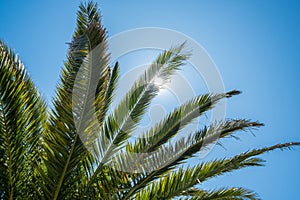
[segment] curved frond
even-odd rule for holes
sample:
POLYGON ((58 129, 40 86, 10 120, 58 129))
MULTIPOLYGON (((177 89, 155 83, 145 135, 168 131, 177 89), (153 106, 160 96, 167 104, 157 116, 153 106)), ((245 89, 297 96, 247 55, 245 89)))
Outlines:
POLYGON ((38 142, 40 141, 43 128, 46 118, 46 106, 44 101, 41 97, 20 60, 1 40, 0 42, 0 184, 0 197, 10 199, 18 197, 26 197, 37 198, 38 188, 34 188, 32 183, 36 183, 35 174, 34 161, 39 159, 39 146, 38 142))
MULTIPOLYGON (((97 152, 96 156, 99 163, 101 163, 96 170, 95 177, 101 170, 101 169, 105 163, 110 161, 112 156, 119 150, 139 122, 149 105, 151 101, 156 95, 160 87, 154 83, 157 78, 164 80, 169 79, 172 74, 181 66, 188 57, 188 55, 182 52, 184 44, 179 46, 163 52, 158 57, 137 81, 133 85, 111 115, 109 115, 103 126, 102 130, 100 133, 97 146, 97 152)), ((91 185, 93 183, 94 175, 92 175, 90 183, 91 185)))
POLYGON ((107 162, 107 160, 120 145, 124 143, 138 123, 148 107, 152 99, 156 96, 160 86, 155 83, 155 79, 161 79, 165 81, 181 66, 188 57, 188 55, 182 52, 184 45, 183 44, 175 48, 171 48, 170 50, 166 51, 159 55, 155 62, 153 62, 149 69, 144 72, 127 93, 124 98, 119 104, 114 111, 112 115, 108 116, 108 118, 104 126, 103 132, 109 136, 110 143, 108 144, 108 148, 104 151, 104 155, 100 156, 103 163, 107 162), (114 150, 110 147, 113 146, 114 150))
POLYGON ((144 188, 140 192, 137 196, 141 199, 148 199, 145 197, 149 197, 158 196, 165 199, 170 199, 177 196, 188 195, 194 196, 194 186, 199 185, 206 180, 204 177, 210 173, 219 172, 223 169, 223 173, 239 169, 240 168, 251 166, 258 166, 262 165, 263 160, 256 158, 242 160, 239 162, 234 158, 232 159, 225 159, 210 161, 206 163, 202 163, 194 167, 186 168, 182 167, 152 183, 148 186, 144 188))
MULTIPOLYGON (((187 167, 189 168, 182 167, 170 173, 156 181, 152 183, 148 186, 143 188, 137 195, 138 199, 145 199, 149 198, 151 199, 156 196, 165 199, 170 199, 177 196, 188 195, 192 196, 199 195, 199 193, 194 193, 194 187, 198 185, 199 186, 205 181, 210 178, 217 176, 236 170, 247 167, 258 166, 262 166, 264 161, 256 156, 275 149, 282 149, 292 147, 290 146, 300 145, 300 143, 286 143, 284 144, 280 144, 265 148, 252 150, 227 159, 221 159, 212 161, 204 162, 193 167, 187 167)), ((207 197, 213 197, 218 193, 201 193, 207 197)))
POLYGON ((186 137, 174 138, 188 125, 204 113, 212 109, 221 100, 241 93, 235 90, 220 94, 208 94, 197 96, 175 109, 152 128, 142 134, 139 139, 128 140, 137 126, 164 82, 168 80, 189 59, 189 53, 184 51, 185 43, 162 52, 133 85, 115 108, 110 108, 118 82, 120 70, 118 62, 110 66, 107 50, 107 39, 106 30, 101 24, 101 17, 96 4, 89 2, 80 4, 77 16, 77 24, 74 32, 55 97, 53 101, 53 107, 47 116, 46 106, 20 60, 4 43, 0 40, 0 199, 50 199, 54 200, 93 199, 113 200, 146 199, 182 199, 203 200, 207 199, 254 200, 259 199, 255 193, 243 188, 225 188, 210 190, 201 190, 202 183, 212 178, 247 167, 262 166, 264 161, 257 156, 276 149, 290 148, 300 144, 300 142, 283 143, 264 148, 251 150, 232 157, 199 162, 192 166, 187 164, 198 153, 215 144, 219 144, 217 140, 228 137, 237 138, 235 132, 251 130, 264 125, 258 122, 241 119, 234 120, 230 119, 210 124, 195 132, 186 134, 186 137))
POLYGON ((223 188, 221 189, 217 189, 208 191, 202 190, 198 190, 192 198, 188 198, 188 199, 193 200, 220 200, 218 199, 227 200, 260 200, 260 199, 257 195, 257 194, 250 190, 248 190, 244 188, 223 188))
POLYGON ((167 173, 171 170, 184 163, 198 152, 203 148, 221 138, 231 135, 237 131, 245 130, 261 126, 262 124, 256 122, 252 122, 247 120, 228 120, 228 121, 219 123, 205 128, 198 132, 189 136, 189 137, 180 139, 173 145, 163 147, 158 151, 145 158, 144 157, 140 158, 133 155, 129 152, 127 152, 115 158, 116 166, 120 166, 120 169, 131 169, 131 171, 145 171, 145 173, 142 173, 135 176, 133 182, 135 183, 132 187, 127 193, 124 199, 128 199, 135 193, 142 188, 145 187, 154 180, 167 173))
POLYGON ((176 109, 160 122, 151 129, 145 133, 136 141, 134 145, 128 143, 127 150, 130 151, 138 153, 153 151, 168 141, 174 136, 182 129, 196 118, 200 116, 207 111, 212 109, 221 99, 231 97, 240 93, 239 91, 232 91, 227 93, 213 95, 207 94, 196 97, 183 104, 178 108, 176 109))

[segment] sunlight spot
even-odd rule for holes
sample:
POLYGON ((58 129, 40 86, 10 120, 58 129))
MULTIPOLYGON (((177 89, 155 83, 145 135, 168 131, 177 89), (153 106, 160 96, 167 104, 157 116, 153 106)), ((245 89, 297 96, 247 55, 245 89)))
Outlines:
POLYGON ((161 89, 165 82, 163 78, 159 77, 156 77, 156 79, 155 77, 153 81, 154 85, 155 85, 161 89))
POLYGON ((167 91, 168 86, 167 86, 170 81, 171 80, 164 80, 164 79, 160 77, 156 77, 156 79, 155 77, 153 81, 154 85, 156 85, 159 89, 159 93, 158 91, 159 95, 160 95, 166 91, 167 91))

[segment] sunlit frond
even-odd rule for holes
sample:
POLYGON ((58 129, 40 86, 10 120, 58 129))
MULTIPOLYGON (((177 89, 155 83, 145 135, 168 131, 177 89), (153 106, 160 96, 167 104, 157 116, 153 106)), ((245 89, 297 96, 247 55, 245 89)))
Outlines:
POLYGON ((195 186, 200 186, 205 181, 213 177, 217 176, 236 170, 247 167, 259 166, 263 165, 264 161, 256 156, 272 150, 288 148, 295 145, 299 145, 300 143, 287 143, 283 144, 280 144, 265 148, 252 150, 235 156, 231 158, 223 159, 219 159, 211 161, 201 163, 193 167, 182 167, 170 173, 156 181, 152 183, 148 186, 143 188, 136 196, 137 199, 170 199, 174 197, 186 195, 195 196, 191 199, 201 199, 200 197, 206 198, 211 197, 222 197, 221 194, 223 194, 225 199, 230 197, 224 196, 230 194, 229 191, 224 193, 215 193, 216 191, 212 193, 205 192, 201 191, 199 192, 195 192, 195 186))
POLYGON ((109 80, 110 72, 108 64, 108 55, 106 52, 106 31, 101 25, 99 14, 96 6, 92 3, 80 4, 80 6, 77 18, 77 27, 72 40, 65 66, 62 72, 61 82, 58 86, 57 91, 57 95, 54 100, 54 107, 51 113, 47 131, 44 136, 44 160, 46 172, 42 173, 45 184, 44 190, 47 198, 58 199, 74 198, 80 191, 73 189, 83 185, 88 178, 87 174, 92 173, 93 158, 86 148, 86 142, 94 138, 91 132, 87 131, 91 126, 97 126, 97 118, 93 121, 87 120, 90 112, 95 110, 94 102, 96 98, 100 102, 105 101, 102 90, 106 92, 106 85, 109 80), (97 85, 99 81, 103 77, 102 85, 97 85), (91 89, 90 85, 96 85, 91 89))
POLYGON ((143 200, 154 199, 189 199, 196 200, 215 199, 252 200, 259 199, 255 192, 242 188, 226 188, 207 190, 202 189, 202 183, 212 178, 247 167, 262 166, 264 162, 258 155, 277 149, 290 148, 300 144, 300 142, 286 143, 248 151, 229 158, 212 159, 208 161, 188 162, 199 153, 215 144, 220 144, 217 140, 225 138, 237 138, 238 133, 264 126, 260 122, 241 119, 228 119, 205 125, 191 133, 186 130, 188 125, 208 111, 213 110, 215 105, 224 99, 241 93, 235 90, 220 94, 206 94, 193 97, 185 103, 176 108, 161 121, 144 133, 140 133, 141 139, 130 138, 160 89, 157 80, 162 84, 169 79, 188 61, 189 53, 185 51, 185 43, 162 52, 132 86, 115 109, 111 106, 118 82, 120 71, 119 63, 110 63, 108 50, 106 29, 101 25, 101 17, 96 4, 89 2, 80 4, 75 29, 51 109, 48 115, 46 106, 20 60, 4 43, 0 41, 0 199, 6 200, 19 199, 43 199, 62 200, 85 199, 118 200, 138 199, 143 200), (177 138, 179 132, 184 133, 182 138, 177 138))
POLYGON ((226 137, 231 135, 237 131, 245 130, 261 126, 262 124, 256 122, 252 122, 247 120, 229 120, 227 121, 212 125, 209 127, 204 128, 194 134, 190 134, 190 136, 186 137, 174 142, 174 145, 165 146, 161 148, 153 154, 146 157, 142 154, 138 156, 129 152, 127 152, 115 158, 116 166, 120 163, 121 170, 126 170, 130 169, 132 171, 143 171, 146 173, 140 173, 134 177, 136 184, 130 189, 126 195, 125 199, 127 199, 139 190, 158 178, 163 175, 169 173, 169 171, 174 169, 184 163, 190 158, 200 151, 204 148, 216 141, 217 139, 226 137))
POLYGON ((13 199, 19 196, 37 197, 38 189, 33 188, 33 184, 38 181, 33 177, 36 172, 34 168, 34 161, 39 159, 39 143, 46 117, 46 105, 29 76, 19 58, 0 40, 0 184, 0 197, 13 199))
POLYGON ((212 109, 221 99, 231 97, 240 93, 239 91, 232 91, 227 93, 214 95, 207 94, 196 97, 183 104, 178 108, 171 113, 164 119, 147 132, 141 135, 141 137, 136 141, 134 145, 128 143, 127 150, 139 153, 140 152, 147 152, 155 150, 162 145, 168 141, 174 136, 182 129, 196 118, 200 116, 207 111, 212 109))

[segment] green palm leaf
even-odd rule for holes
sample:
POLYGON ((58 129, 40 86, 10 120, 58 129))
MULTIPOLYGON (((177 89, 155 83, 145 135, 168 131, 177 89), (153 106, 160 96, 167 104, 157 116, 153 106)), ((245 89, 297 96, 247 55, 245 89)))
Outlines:
POLYGON ((134 84, 116 108, 113 114, 109 115, 104 123, 99 135, 97 142, 97 150, 96 154, 97 162, 100 163, 95 172, 91 177, 89 183, 89 187, 94 183, 104 164, 111 161, 113 155, 121 149, 122 145, 130 136, 130 134, 136 126, 145 112, 151 101, 155 97, 160 87, 154 83, 157 78, 168 79, 183 63, 187 59, 188 55, 182 52, 184 44, 174 48, 173 48, 160 54, 154 62, 134 84))
POLYGON ((205 181, 210 178, 217 176, 236 170, 247 167, 258 166, 262 166, 264 161, 259 158, 255 157, 256 156, 275 149, 280 149, 289 148, 290 146, 299 145, 300 143, 288 143, 284 144, 280 144, 272 146, 267 148, 257 149, 247 152, 238 155, 231 158, 211 161, 201 163, 193 167, 182 167, 170 173, 156 181, 152 183, 148 186, 143 188, 137 195, 136 199, 170 199, 174 197, 185 195, 191 195, 195 197, 191 199, 199 199, 203 198, 209 199, 210 196, 213 200, 218 195, 225 199, 230 197, 223 196, 223 191, 226 195, 230 194, 229 191, 226 192, 221 190, 216 193, 216 190, 212 193, 207 193, 195 192, 194 186, 200 185, 205 181))
POLYGON ((176 109, 158 124, 151 129, 147 132, 142 135, 135 143, 132 148, 131 143, 127 147, 129 151, 138 152, 146 152, 156 150, 160 146, 164 144, 168 141, 174 136, 182 129, 196 118, 200 116, 207 111, 212 109, 222 98, 228 98, 233 96, 231 95, 236 95, 240 93, 239 91, 233 91, 223 94, 212 95, 208 94, 199 96, 183 104, 178 108, 176 109))
POLYGON ((132 171, 136 171, 136 169, 131 167, 137 166, 132 164, 136 160, 140 162, 136 165, 139 166, 138 171, 144 171, 147 173, 142 173, 134 177, 135 185, 130 189, 126 195, 125 199, 129 199, 135 193, 142 188, 146 187, 147 185, 161 176, 167 174, 171 170, 184 163, 202 149, 206 147, 216 141, 219 137, 222 138, 232 135, 236 131, 244 130, 261 126, 262 124, 245 120, 229 120, 229 121, 220 123, 212 126, 208 128, 204 128, 200 131, 190 135, 189 137, 180 139, 181 140, 175 141, 174 145, 163 147, 161 149, 145 159, 138 159, 130 154, 129 152, 116 158, 116 163, 123 163, 119 166, 124 170, 132 169, 132 171), (125 159, 128 162, 124 162, 125 159))
MULTIPOLYGON (((171 48, 170 50, 163 52, 149 68, 133 85, 124 98, 119 104, 113 113, 114 114, 109 115, 104 126, 103 132, 105 136, 109 136, 109 142, 107 149, 101 151, 104 152, 104 155, 100 155, 101 162, 107 162, 108 158, 117 150, 120 145, 124 143, 138 123, 148 107, 152 99, 156 96, 159 89, 159 85, 154 84, 156 79, 161 79, 165 80, 169 79, 172 74, 181 66, 188 57, 188 55, 183 53, 182 51, 184 44, 175 48, 171 48)), ((101 140, 104 138, 100 136, 101 148, 106 145, 101 140)))
POLYGON ((193 166, 188 165, 190 160, 202 151, 226 137, 237 138, 236 133, 254 129, 264 125, 258 122, 240 119, 229 119, 209 124, 193 133, 186 133, 184 138, 176 138, 179 132, 186 132, 185 127, 214 107, 221 100, 241 93, 235 90, 222 94, 205 94, 194 97, 174 110, 152 128, 143 133, 138 133, 143 137, 136 139, 130 138, 161 87, 157 82, 165 82, 184 65, 190 55, 185 50, 185 43, 162 52, 144 73, 134 83, 115 109, 110 108, 121 72, 118 62, 110 67, 106 30, 102 27, 97 5, 90 2, 79 6, 76 26, 53 103, 53 107, 48 114, 45 103, 38 92, 20 60, 4 43, 0 41, 0 199, 51 199, 55 200, 84 199, 124 200, 129 199, 223 199, 250 200, 259 199, 256 193, 243 188, 225 188, 210 190, 202 190, 202 183, 214 177, 246 167, 262 166, 264 161, 257 156, 272 150, 289 148, 300 144, 299 142, 286 143, 248 151, 229 158, 218 159, 197 163, 193 166))
POLYGON ((17 56, 0 40, 0 184, 0 190, 1 198, 13 199, 19 197, 26 196, 34 198, 37 195, 32 183, 37 183, 33 176, 35 172, 34 165, 34 161, 39 158, 38 154, 39 150, 38 145, 46 118, 46 107, 44 101, 40 96, 32 81, 25 70, 23 65, 17 56))
POLYGON ((242 188, 224 188, 220 189, 207 191, 202 190, 198 190, 192 198, 189 199, 194 200, 216 200, 220 199, 227 200, 258 200, 261 198, 258 198, 257 194, 249 190, 242 188))
MULTIPOLYGON (((86 122, 86 115, 92 108, 90 103, 96 99, 102 103, 102 91, 95 89, 98 93, 94 94, 94 98, 91 100, 91 91, 88 86, 94 81, 106 76, 109 72, 107 63, 108 59, 106 52, 106 42, 105 29, 102 28, 98 12, 96 6, 91 3, 85 5, 81 5, 78 14, 77 29, 74 35, 71 43, 67 61, 65 63, 65 67, 62 72, 61 83, 58 87, 57 92, 57 96, 54 100, 54 108, 51 113, 47 132, 44 136, 44 146, 45 150, 44 161, 47 172, 42 175, 48 186, 44 188, 47 198, 56 199, 74 198, 72 196, 79 192, 73 189, 80 181, 82 185, 87 178, 86 172, 91 170, 93 158, 87 150, 84 144, 87 139, 94 138, 85 131, 91 125, 97 122, 86 122), (88 81, 81 83, 83 75, 86 75, 88 81), (79 94, 73 92, 74 90, 82 92, 83 96, 75 96, 79 94), (82 135, 85 140, 80 140, 82 135), (83 109, 77 109, 80 105, 83 109), (70 191, 75 194, 70 195, 70 191), (78 98, 74 101, 72 98, 78 98)), ((101 84, 98 88, 102 88, 102 90, 107 90, 101 84)), ((102 84, 107 84, 108 77, 102 84)))

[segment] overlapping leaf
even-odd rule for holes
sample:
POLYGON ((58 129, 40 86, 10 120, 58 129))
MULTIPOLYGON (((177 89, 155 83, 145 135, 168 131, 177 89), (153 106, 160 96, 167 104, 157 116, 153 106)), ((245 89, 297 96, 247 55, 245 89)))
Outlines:
POLYGON ((21 197, 36 197, 37 192, 32 185, 37 182, 34 176, 36 172, 34 168, 34 163, 38 156, 39 149, 38 145, 46 118, 46 107, 44 102, 33 83, 20 60, 1 40, 0 43, 0 198, 11 199, 21 197))
POLYGON ((263 161, 257 156, 271 150, 287 148, 300 144, 296 142, 275 145, 267 148, 256 149, 227 158, 201 162, 190 168, 186 165, 191 158, 221 138, 230 137, 236 138, 235 133, 263 126, 259 122, 237 119, 212 123, 193 133, 185 134, 186 138, 174 139, 191 122, 213 108, 220 100, 241 93, 237 90, 222 94, 208 94, 195 97, 177 108, 147 132, 141 133, 142 137, 129 144, 125 145, 160 88, 156 80, 168 80, 187 61, 189 54, 185 52, 183 44, 165 51, 160 55, 133 85, 115 109, 109 114, 120 71, 118 62, 111 69, 109 65, 109 53, 107 53, 106 30, 102 27, 97 6, 90 2, 79 6, 76 27, 53 103, 53 108, 47 117, 45 104, 17 56, 0 41, 0 199, 102 199, 106 200, 145 199, 225 199, 248 200, 259 199, 254 192, 241 188, 224 188, 212 190, 201 190, 201 183, 213 177, 249 166, 261 166, 263 161))

